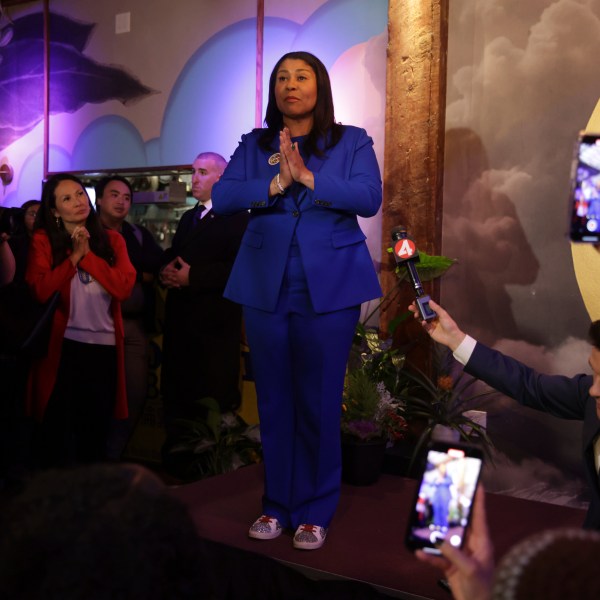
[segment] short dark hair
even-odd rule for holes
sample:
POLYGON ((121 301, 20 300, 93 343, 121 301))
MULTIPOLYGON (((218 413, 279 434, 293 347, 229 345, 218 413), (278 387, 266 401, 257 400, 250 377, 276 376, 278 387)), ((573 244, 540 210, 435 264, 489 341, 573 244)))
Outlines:
POLYGON ((317 86, 317 99, 313 114, 314 120, 313 127, 305 142, 304 147, 308 153, 322 156, 323 152, 317 142, 322 141, 325 148, 333 147, 340 139, 342 132, 341 126, 335 122, 333 99, 329 75, 325 66, 315 55, 304 51, 295 51, 284 54, 277 62, 270 74, 268 102, 265 117, 266 130, 261 137, 260 146, 266 149, 272 149, 272 145, 279 133, 283 127, 283 116, 278 107, 275 96, 275 87, 277 79, 277 73, 282 63, 288 59, 301 60, 308 64, 315 74, 317 86))
POLYGON ((58 598, 69 600, 98 600, 108 598, 143 598, 147 600, 188 599, 204 597, 208 579, 205 569, 205 561, 194 523, 183 503, 170 494, 160 480, 146 469, 137 465, 106 465, 96 464, 69 469, 41 472, 34 476, 22 492, 8 500, 0 515, 0 597, 25 599, 58 598))
POLYGON ((105 188, 110 182, 114 181, 118 181, 122 183, 127 186, 132 201, 133 199, 133 189, 130 182, 124 177, 119 175, 115 175, 111 176, 106 176, 101 179, 96 183, 94 188, 96 196, 96 201, 104 195, 105 188))
POLYGON ((31 207, 34 206, 38 206, 41 204, 40 200, 32 199, 28 200, 21 205, 21 208, 25 211, 31 207))
POLYGON ((590 341, 594 347, 600 350, 600 320, 595 320, 597 321, 592 322, 589 328, 588 332, 588 336, 590 341))

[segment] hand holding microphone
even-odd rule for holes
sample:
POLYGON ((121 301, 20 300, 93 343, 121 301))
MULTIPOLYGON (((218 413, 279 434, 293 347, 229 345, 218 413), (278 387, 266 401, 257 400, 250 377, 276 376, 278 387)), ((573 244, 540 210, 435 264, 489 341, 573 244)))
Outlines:
POLYGON ((406 228, 400 226, 392 228, 393 253, 397 264, 405 266, 407 270, 411 283, 415 291, 416 300, 415 301, 422 320, 427 321, 435 319, 437 315, 429 305, 430 300, 430 296, 425 294, 417 271, 416 264, 419 260, 419 255, 413 240, 408 237, 406 228))

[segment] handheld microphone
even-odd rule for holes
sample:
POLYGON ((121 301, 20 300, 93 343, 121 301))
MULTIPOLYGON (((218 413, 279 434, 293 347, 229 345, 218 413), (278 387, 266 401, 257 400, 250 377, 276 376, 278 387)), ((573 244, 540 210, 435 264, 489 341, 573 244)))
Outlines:
POLYGON ((402 226, 397 226, 392 229, 391 235, 393 243, 393 253, 397 264, 405 266, 407 270, 410 281, 415 291, 416 303, 422 320, 426 321, 434 319, 437 315, 429 305, 430 300, 430 296, 425 293, 422 286, 415 263, 419 262, 419 255, 415 243, 407 234, 406 228, 402 226))

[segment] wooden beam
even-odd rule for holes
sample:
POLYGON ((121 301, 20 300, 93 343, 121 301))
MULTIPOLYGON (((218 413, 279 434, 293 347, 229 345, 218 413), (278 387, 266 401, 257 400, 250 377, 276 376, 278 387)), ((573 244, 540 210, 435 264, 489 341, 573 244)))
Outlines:
MULTIPOLYGON (((449 0, 389 0, 385 139, 384 162, 384 204, 382 222, 382 286, 385 294, 397 285, 394 260, 385 250, 391 246, 391 228, 403 224, 419 249, 430 254, 441 254, 442 198, 446 96, 446 74, 449 0)), ((414 296, 411 286, 407 283, 401 285, 400 299, 380 314, 380 326, 385 332, 391 320, 404 312, 414 296)), ((399 337, 427 337, 419 327, 405 325, 400 328, 399 337)), ((439 296, 439 285, 426 284, 426 289, 436 300, 439 296)))

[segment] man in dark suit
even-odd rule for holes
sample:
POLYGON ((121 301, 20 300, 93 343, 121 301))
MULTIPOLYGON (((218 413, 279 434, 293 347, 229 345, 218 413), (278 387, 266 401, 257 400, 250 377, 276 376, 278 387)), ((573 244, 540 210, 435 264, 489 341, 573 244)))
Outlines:
POLYGON ((241 307, 222 296, 248 220, 248 213, 244 211, 231 216, 216 215, 212 210, 211 193, 213 184, 219 179, 228 162, 217 153, 207 152, 199 154, 193 163, 192 194, 198 201, 196 207, 184 213, 177 228, 171 247, 165 251, 160 280, 168 289, 166 301, 161 376, 161 387, 164 403, 168 444, 173 443, 177 432, 171 427, 172 419, 194 416, 194 402, 206 397, 215 398, 223 412, 238 409, 240 402, 239 370, 240 365, 241 307))
MULTIPOLYGON (((436 319, 421 323, 433 340, 448 347, 458 361, 464 365, 464 371, 479 379, 523 405, 565 419, 583 421, 582 436, 582 446, 585 471, 590 488, 591 499, 583 527, 590 529, 600 529, 600 481, 598 473, 600 462, 600 321, 593 322, 590 327, 589 335, 592 346, 589 362, 593 375, 580 374, 573 377, 540 374, 517 360, 485 346, 464 333, 442 307, 432 301, 430 305, 438 315, 436 319)), ((410 308, 416 318, 420 317, 414 303, 410 308)))

